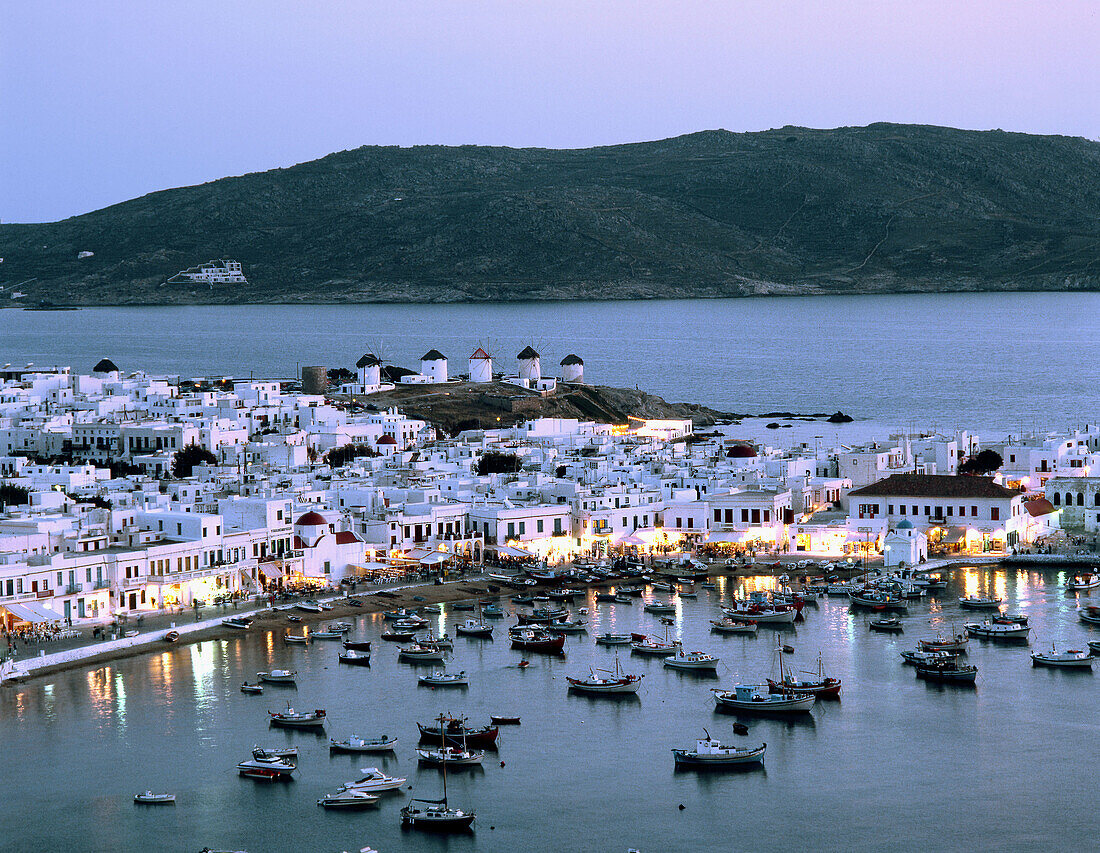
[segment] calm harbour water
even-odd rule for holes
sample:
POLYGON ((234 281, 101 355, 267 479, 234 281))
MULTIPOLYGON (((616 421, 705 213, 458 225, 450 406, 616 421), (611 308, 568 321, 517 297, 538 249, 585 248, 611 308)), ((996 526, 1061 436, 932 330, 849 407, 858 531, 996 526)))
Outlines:
MULTIPOLYGON (((869 633, 865 614, 850 612, 845 598, 822 599, 803 624, 781 634, 795 648, 794 669, 811 669, 820 650, 830 673, 844 679, 842 701, 819 703, 804 722, 746 718, 749 736, 733 736, 730 716, 716 713, 708 689, 773 674, 776 631, 762 629, 754 639, 712 636, 708 623, 733 588, 728 581, 681 604, 674 631, 691 647, 722 656, 718 680, 665 671, 658 660, 619 655, 627 669, 647 674, 637 700, 570 697, 563 677, 613 662, 614 654, 592 642, 603 630, 659 632, 658 620, 635 605, 597 605, 588 598, 590 634, 569 638, 564 659, 537 656, 527 671, 502 635, 513 619, 498 620, 495 643, 457 638, 453 666, 471 673, 468 691, 418 688, 415 667, 397 663, 394 643, 375 642, 371 668, 339 667, 335 642, 288 648, 271 631, 178 648, 0 689, 0 756, 3 764, 1 850, 199 850, 206 845, 252 851, 340 851, 370 845, 381 851, 606 851, 843 850, 1091 850, 1100 821, 1095 808, 1095 749, 1100 733, 1097 675, 1031 668, 1027 646, 970 642, 969 660, 979 667, 978 685, 972 689, 923 683, 897 654, 940 626, 958 628, 967 617, 955 604, 957 595, 992 592, 1032 617, 1031 647, 1068 643, 1078 647, 1096 636, 1075 617, 1076 599, 1063 593, 1064 574, 982 568, 955 572, 940 598, 913 604, 901 636, 869 633), (438 797, 439 773, 415 765, 416 723, 442 711, 465 713, 480 723, 491 713, 523 715, 522 726, 502 729, 498 757, 490 753, 483 770, 451 774, 452 802, 479 812, 475 835, 441 838, 401 831, 398 812, 408 792, 387 796, 376 811, 344 814, 320 809, 314 801, 370 764, 408 778, 419 796, 438 797), (390 734, 400 737, 395 758, 329 756, 325 737, 267 729, 266 714, 289 699, 299 708, 326 707, 331 736, 390 734), (727 742, 768 745, 765 769, 736 773, 674 772, 670 748, 691 745, 704 726, 727 742), (297 781, 268 787, 237 776, 234 767, 256 744, 298 743, 302 750, 297 781), (237 688, 259 670, 281 665, 299 670, 297 690, 269 686, 264 696, 244 696, 237 688), (134 807, 131 795, 147 788, 177 793, 176 807, 134 807)), ((384 623, 379 615, 359 617, 353 637, 377 641, 384 623)), ((435 628, 450 628, 469 614, 444 612, 435 628)), ((753 589, 766 580, 736 581, 753 589)))
POLYGON ((544 373, 557 373, 559 360, 572 351, 583 357, 588 382, 641 388, 674 400, 697 402, 733 412, 849 412, 861 422, 838 433, 842 440, 872 424, 878 430, 963 426, 995 432, 1061 428, 1094 416, 1100 393, 1089 366, 1100 362, 1100 340, 1094 320, 1100 312, 1100 293, 1013 293, 458 305, 215 306, 87 309, 70 312, 0 311, 0 362, 68 365, 87 372, 104 355, 123 368, 186 375, 220 374, 292 377, 298 365, 351 366, 364 351, 378 347, 390 362, 418 369, 420 355, 434 347, 449 357, 451 373, 467 372, 467 358, 478 344, 488 344, 502 370, 515 371, 515 354, 530 343, 543 354, 544 373))

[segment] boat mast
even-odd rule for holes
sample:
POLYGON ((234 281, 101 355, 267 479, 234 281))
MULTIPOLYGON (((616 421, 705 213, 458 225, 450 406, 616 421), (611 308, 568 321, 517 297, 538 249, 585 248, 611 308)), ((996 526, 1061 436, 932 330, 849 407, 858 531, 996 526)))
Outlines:
POLYGON ((446 733, 443 713, 441 712, 439 719, 441 736, 442 762, 443 805, 445 811, 448 807, 447 792, 447 773, 446 768, 447 756, 446 733))

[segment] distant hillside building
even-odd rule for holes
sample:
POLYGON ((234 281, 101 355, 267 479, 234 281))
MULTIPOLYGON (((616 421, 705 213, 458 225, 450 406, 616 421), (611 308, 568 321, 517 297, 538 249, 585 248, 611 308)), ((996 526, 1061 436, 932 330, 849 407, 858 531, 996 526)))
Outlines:
POLYGON ((218 284, 247 284, 247 280, 244 276, 241 263, 237 261, 217 259, 182 271, 168 279, 167 284, 205 284, 211 286, 218 284))

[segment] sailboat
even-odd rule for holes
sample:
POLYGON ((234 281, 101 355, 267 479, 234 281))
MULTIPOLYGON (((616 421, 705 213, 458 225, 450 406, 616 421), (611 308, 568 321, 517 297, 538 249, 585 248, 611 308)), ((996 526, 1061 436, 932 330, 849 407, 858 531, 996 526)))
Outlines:
POLYGON ((441 763, 443 784, 443 798, 438 800, 415 798, 411 799, 408 805, 401 810, 402 826, 428 831, 445 832, 456 832, 470 829, 476 814, 449 807, 447 793, 447 752, 445 718, 442 713, 439 718, 443 759, 441 763))
POLYGON ((790 668, 784 666, 782 658, 783 653, 782 648, 778 648, 780 675, 779 681, 766 680, 771 694, 792 693, 811 694, 819 698, 839 698, 841 687, 841 680, 824 675, 822 657, 820 652, 818 658, 818 669, 816 673, 806 671, 804 674, 816 676, 805 680, 796 679, 790 668))

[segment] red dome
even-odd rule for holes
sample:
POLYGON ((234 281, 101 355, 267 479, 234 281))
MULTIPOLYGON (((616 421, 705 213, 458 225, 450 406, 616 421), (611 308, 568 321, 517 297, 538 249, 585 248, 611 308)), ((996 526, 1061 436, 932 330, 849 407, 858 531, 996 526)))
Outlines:
POLYGON ((324 517, 315 511, 309 511, 299 517, 295 523, 296 526, 311 526, 326 525, 327 523, 324 517))
POLYGON ((752 446, 744 444, 738 444, 727 450, 726 454, 727 458, 755 458, 758 456, 757 452, 752 446))
POLYGON ((396 439, 391 436, 387 434, 383 434, 377 441, 377 445, 397 445, 396 439))

